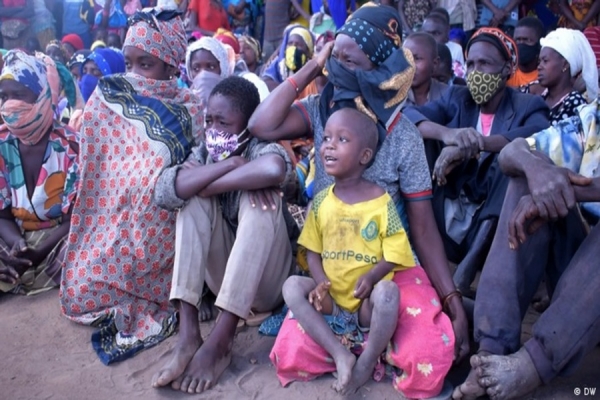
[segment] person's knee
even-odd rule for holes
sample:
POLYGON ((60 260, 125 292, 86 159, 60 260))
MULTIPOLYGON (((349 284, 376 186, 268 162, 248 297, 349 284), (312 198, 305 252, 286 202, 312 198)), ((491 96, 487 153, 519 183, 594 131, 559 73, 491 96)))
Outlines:
POLYGON ((274 211, 269 205, 267 209, 263 209, 263 205, 261 204, 261 200, 257 197, 254 198, 254 205, 248 192, 244 192, 240 198, 239 217, 239 221, 249 222, 253 225, 260 224, 274 224, 283 220, 281 217, 281 213, 282 201, 281 197, 272 192, 267 194, 271 198, 271 202, 276 206, 274 211))
POLYGON ((292 303, 298 302, 300 300, 306 299, 308 294, 314 285, 314 281, 310 278, 299 276, 291 276, 287 278, 283 285, 282 290, 283 297, 288 306, 292 303))
POLYGON ((397 309, 399 305, 400 293, 399 289, 396 283, 392 281, 383 280, 376 284, 371 295, 371 300, 374 306, 378 307, 379 309, 383 308, 390 309, 397 309))
POLYGON ((188 201, 185 206, 180 209, 178 213, 178 218, 182 218, 186 219, 191 218, 192 222, 194 220, 194 216, 200 213, 210 214, 212 210, 213 206, 212 202, 215 201, 212 197, 205 198, 198 196, 192 196, 188 201))

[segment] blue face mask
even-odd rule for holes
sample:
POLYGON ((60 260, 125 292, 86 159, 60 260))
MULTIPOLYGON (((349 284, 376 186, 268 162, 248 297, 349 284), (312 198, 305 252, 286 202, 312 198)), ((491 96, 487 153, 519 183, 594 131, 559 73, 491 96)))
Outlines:
POLYGON ((83 98, 86 103, 90 98, 96 87, 100 78, 90 74, 84 74, 81 79, 79 83, 79 87, 83 98))

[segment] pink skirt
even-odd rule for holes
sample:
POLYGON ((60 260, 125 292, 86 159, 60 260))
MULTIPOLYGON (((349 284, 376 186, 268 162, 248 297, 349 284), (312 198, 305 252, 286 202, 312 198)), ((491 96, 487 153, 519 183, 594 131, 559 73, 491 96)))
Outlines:
MULTIPOLYGON (((386 371, 391 371, 393 386, 407 398, 426 398, 437 396, 441 391, 447 374, 452 365, 455 339, 450 319, 442 311, 440 301, 424 270, 419 266, 395 273, 393 280, 400 288, 400 301, 398 325, 389 345, 382 358, 387 365, 386 371)), ((336 372, 336 367, 332 357, 309 336, 289 312, 277 337, 270 355, 271 360, 275 366, 278 377, 283 387, 295 380, 307 381, 327 373, 336 372)), ((373 378, 379 381, 383 376, 384 365, 378 365, 373 378)))

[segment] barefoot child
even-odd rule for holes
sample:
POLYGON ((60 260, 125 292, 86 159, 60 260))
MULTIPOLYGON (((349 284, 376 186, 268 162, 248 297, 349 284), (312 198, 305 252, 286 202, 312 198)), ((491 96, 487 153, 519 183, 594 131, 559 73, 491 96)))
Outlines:
POLYGON ((264 312, 271 311, 282 302, 281 289, 292 268, 292 252, 283 213, 282 199, 270 189, 285 184, 291 176, 291 163, 285 150, 277 144, 257 141, 246 128, 249 119, 260 102, 259 93, 251 81, 233 75, 218 83, 209 97, 207 105, 205 142, 192 150, 192 154, 186 163, 166 171, 158 182, 155 199, 161 207, 179 210, 176 226, 174 271, 170 299, 178 306, 180 318, 179 339, 171 358, 153 379, 153 387, 170 385, 173 389, 191 393, 200 393, 214 386, 231 361, 231 351, 239 319, 247 319, 251 311, 264 312), (200 334, 198 310, 205 281, 216 297, 215 305, 222 311, 204 344, 200 334))
POLYGON ((413 267, 415 263, 409 244, 392 199, 383 188, 363 178, 363 173, 375 155, 378 138, 377 126, 370 118, 355 109, 345 108, 334 113, 327 122, 320 154, 327 173, 335 178, 335 184, 317 194, 298 243, 306 248, 311 277, 290 277, 283 286, 283 295, 292 313, 307 334, 326 350, 334 360, 338 376, 333 388, 341 393, 352 393, 362 386, 373 374, 377 361, 388 345, 396 328, 400 295, 398 287, 391 279, 395 271, 413 267), (320 313, 334 317, 337 322, 345 325, 342 334, 351 334, 360 339, 363 333, 369 332, 368 343, 358 359, 341 343, 320 313))

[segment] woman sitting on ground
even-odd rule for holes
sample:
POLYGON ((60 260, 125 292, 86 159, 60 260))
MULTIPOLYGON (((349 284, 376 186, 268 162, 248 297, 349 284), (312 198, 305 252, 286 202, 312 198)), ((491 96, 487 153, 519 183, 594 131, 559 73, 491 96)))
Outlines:
POLYGON ((587 103, 581 93, 574 89, 574 80, 580 73, 585 83, 587 95, 592 99, 596 99, 598 94, 598 71, 596 65, 596 59, 592 49, 586 37, 579 31, 564 28, 560 28, 549 33, 546 37, 541 39, 542 46, 538 68, 538 82, 547 89, 541 94, 550 109, 550 120, 552 125, 556 125, 560 121, 577 115, 577 107, 587 103))
POLYGON ((140 351, 158 343, 175 332, 177 318, 169 301, 169 288, 173 269, 176 213, 163 210, 153 203, 154 187, 159 176, 164 169, 183 162, 200 136, 203 123, 198 99, 190 90, 177 88, 176 71, 185 54, 186 40, 183 22, 176 12, 154 9, 134 14, 124 45, 124 54, 127 71, 125 75, 112 75, 100 79, 86 106, 81 133, 81 177, 66 254, 67 262, 63 273, 61 291, 61 310, 66 317, 78 323, 99 327, 100 331, 93 334, 92 343, 102 362, 108 364, 131 357, 140 351))
POLYGON ((51 91, 58 86, 56 70, 52 71, 53 82, 50 82, 49 72, 43 60, 30 56, 19 50, 11 50, 4 58, 4 67, 0 76, 0 114, 5 123, 0 128, 0 250, 2 254, 0 265, 0 292, 30 294, 59 286, 66 245, 65 240, 70 227, 71 211, 74 200, 78 173, 77 159, 79 135, 53 119, 56 94, 51 91))
MULTIPOLYGON (((408 397, 429 397, 437 395, 441 391, 445 375, 452 363, 452 343, 456 342, 457 360, 468 354, 468 337, 466 317, 459 297, 452 282, 442 244, 434 219, 431 206, 431 179, 424 151, 422 139, 414 126, 400 112, 400 107, 410 88, 414 73, 414 65, 408 51, 401 48, 401 28, 397 12, 392 7, 369 4, 357 10, 337 34, 335 42, 326 46, 317 59, 309 61, 298 73, 284 82, 260 105, 250 121, 249 129, 263 140, 291 139, 308 136, 314 137, 316 151, 322 147, 326 120, 338 109, 346 107, 357 108, 377 122, 380 144, 372 165, 365 170, 365 178, 383 187, 393 199, 403 224, 412 240, 411 245, 428 275, 421 270, 419 283, 436 289, 438 295, 443 301, 436 300, 436 307, 430 309, 429 329, 444 331, 447 343, 433 343, 416 351, 410 346, 419 340, 417 330, 410 331, 408 322, 404 324, 405 312, 400 315, 396 334, 402 336, 393 364, 404 370, 394 381, 395 387, 408 397), (330 82, 321 95, 313 95, 296 102, 297 95, 320 74, 326 65, 330 82), (416 366, 429 356, 436 360, 436 373, 424 376, 416 366), (442 312, 442 305, 445 312, 452 316, 453 324, 442 312)), ((296 328, 296 321, 286 317, 272 353, 276 360, 280 381, 285 384, 294 379, 307 379, 326 373, 335 371, 335 364, 327 362, 327 353, 320 345, 296 328), (298 376, 299 361, 303 367, 310 366, 310 374, 298 376)), ((326 174, 322 160, 315 156, 314 194, 332 185, 332 178, 326 174)), ((411 296, 405 291, 401 301, 411 302, 411 296)))

